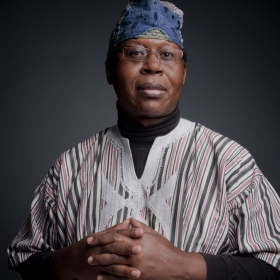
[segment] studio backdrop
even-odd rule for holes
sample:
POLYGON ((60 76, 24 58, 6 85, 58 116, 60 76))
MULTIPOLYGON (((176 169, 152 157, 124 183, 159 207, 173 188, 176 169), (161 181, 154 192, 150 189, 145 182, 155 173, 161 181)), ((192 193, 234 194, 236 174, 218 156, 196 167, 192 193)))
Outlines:
MULTIPOLYGON (((1 31, 0 74, 1 110, 1 147, 0 151, 1 167, 1 248, 1 279, 8 280, 20 279, 19 275, 7 269, 6 249, 16 234, 30 210, 30 204, 35 189, 61 153, 106 127, 116 124, 116 97, 112 87, 106 82, 104 62, 111 32, 126 3, 126 0, 39 1, 12 1, 2 1, 0 9, 1 31)), ((250 151, 260 168, 279 194, 280 190, 279 160, 280 156, 280 114, 279 110, 280 82, 280 26, 279 1, 196 1, 174 0, 175 4, 185 12, 183 32, 184 45, 188 55, 188 73, 180 104, 181 116, 190 120, 198 122, 238 142, 250 151)))

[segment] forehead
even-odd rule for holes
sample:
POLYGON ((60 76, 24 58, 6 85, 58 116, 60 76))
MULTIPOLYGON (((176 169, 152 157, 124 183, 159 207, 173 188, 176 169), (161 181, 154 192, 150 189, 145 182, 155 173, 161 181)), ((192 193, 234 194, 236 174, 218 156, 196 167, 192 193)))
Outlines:
POLYGON ((139 38, 137 39, 130 39, 123 42, 119 44, 116 48, 118 49, 129 46, 142 46, 149 49, 159 49, 165 47, 167 47, 175 49, 181 49, 178 45, 172 42, 166 41, 168 40, 154 39, 139 38))

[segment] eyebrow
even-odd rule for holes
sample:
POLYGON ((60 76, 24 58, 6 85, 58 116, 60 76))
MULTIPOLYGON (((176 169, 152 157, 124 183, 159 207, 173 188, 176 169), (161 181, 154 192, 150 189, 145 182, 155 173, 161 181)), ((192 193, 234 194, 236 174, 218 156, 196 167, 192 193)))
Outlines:
MULTIPOLYGON (((121 47, 127 47, 132 46, 134 47, 135 45, 140 46, 147 48, 147 47, 144 46, 143 43, 139 42, 138 39, 130 39, 129 45, 125 45, 121 47)), ((176 44, 174 44, 174 42, 171 47, 170 44, 171 43, 173 43, 168 41, 166 40, 158 40, 162 42, 160 43, 163 43, 161 47, 160 45, 160 48, 167 47, 169 47, 175 49, 176 44), (173 44, 175 45, 174 47, 173 44)), ((178 46, 179 48, 177 49, 182 49, 178 46)))
MULTIPOLYGON (((152 49, 150 48, 149 48, 140 43, 135 43, 135 45, 132 41, 131 44, 122 46, 122 48, 121 49, 125 47, 142 47, 148 49, 152 49)), ((181 48, 177 48, 174 46, 172 46, 164 44, 165 45, 160 46, 157 48, 155 49, 175 49, 182 50, 181 48)))

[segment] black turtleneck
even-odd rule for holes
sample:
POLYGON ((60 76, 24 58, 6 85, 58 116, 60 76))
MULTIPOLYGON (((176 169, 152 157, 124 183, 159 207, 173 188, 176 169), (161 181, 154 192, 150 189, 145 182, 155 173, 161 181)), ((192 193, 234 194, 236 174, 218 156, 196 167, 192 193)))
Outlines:
POLYGON ((128 139, 130 143, 130 147, 134 164, 135 172, 139 179, 143 173, 147 158, 151 147, 156 137, 162 136, 167 134, 173 130, 178 124, 180 119, 180 112, 178 106, 173 113, 164 120, 158 124, 146 127, 138 124, 129 119, 117 104, 118 114, 118 125, 121 136, 128 139))

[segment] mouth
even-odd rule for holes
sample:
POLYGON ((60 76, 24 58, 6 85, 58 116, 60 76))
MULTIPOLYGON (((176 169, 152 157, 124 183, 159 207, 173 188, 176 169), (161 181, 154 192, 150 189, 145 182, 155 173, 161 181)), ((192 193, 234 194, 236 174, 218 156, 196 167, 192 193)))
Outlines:
POLYGON ((163 86, 159 84, 149 83, 146 83, 142 84, 137 87, 137 91, 141 93, 146 96, 154 97, 158 97, 165 93, 166 91, 166 90, 163 86))

